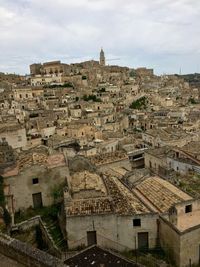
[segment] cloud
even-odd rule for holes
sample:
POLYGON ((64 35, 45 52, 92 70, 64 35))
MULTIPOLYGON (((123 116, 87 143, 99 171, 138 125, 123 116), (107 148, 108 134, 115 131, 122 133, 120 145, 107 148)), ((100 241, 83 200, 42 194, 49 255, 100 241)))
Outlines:
POLYGON ((177 72, 180 65, 185 72, 192 72, 197 71, 197 66, 200 59, 200 19, 199 15, 200 11, 200 1, 198 0, 122 0, 59 0, 55 1, 51 0, 0 0, 0 56, 1 60, 0 67, 0 71, 23 73, 27 73, 29 64, 36 62, 41 62, 54 59, 60 59, 67 63, 83 59, 98 58, 100 46, 103 46, 107 57, 119 57, 122 59, 116 63, 133 67, 143 66, 154 67, 157 73, 168 72, 177 72))

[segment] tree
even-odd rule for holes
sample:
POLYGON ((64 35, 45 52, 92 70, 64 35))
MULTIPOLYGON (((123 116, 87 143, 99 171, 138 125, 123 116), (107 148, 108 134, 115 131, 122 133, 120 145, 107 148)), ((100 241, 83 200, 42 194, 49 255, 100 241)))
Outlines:
POLYGON ((4 211, 3 216, 4 222, 7 227, 10 226, 11 222, 11 217, 6 207, 4 206, 6 205, 5 200, 4 190, 4 186, 3 182, 4 180, 2 176, 0 176, 0 205, 3 209, 3 213, 4 211))
POLYGON ((3 178, 4 177, 0 176, 0 206, 4 207, 5 205, 5 198, 4 191, 3 178))

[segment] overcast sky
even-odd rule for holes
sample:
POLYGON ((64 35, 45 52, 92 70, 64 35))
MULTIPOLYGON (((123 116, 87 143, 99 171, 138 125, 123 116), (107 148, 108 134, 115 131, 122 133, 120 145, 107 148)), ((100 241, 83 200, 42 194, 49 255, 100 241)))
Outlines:
POLYGON ((119 58, 119 60, 112 61, 112 60, 106 62, 109 64, 125 65, 134 68, 143 66, 153 68, 157 74, 168 73, 179 73, 181 67, 183 73, 200 72, 200 0, 0 0, 0 71, 25 74, 29 72, 29 64, 37 62, 41 62, 60 59, 63 62, 67 63, 78 62, 91 59, 98 59, 100 48, 103 47, 107 59, 119 58))

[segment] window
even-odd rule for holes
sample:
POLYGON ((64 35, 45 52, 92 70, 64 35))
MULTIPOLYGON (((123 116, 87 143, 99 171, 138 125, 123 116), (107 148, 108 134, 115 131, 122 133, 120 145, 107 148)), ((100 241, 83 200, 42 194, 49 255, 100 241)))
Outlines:
POLYGON ((141 227, 141 219, 133 219, 133 226, 139 227, 140 225, 141 227))
POLYGON ((38 184, 39 183, 39 179, 37 178, 33 178, 32 181, 33 184, 38 184))
POLYGON ((185 213, 189 213, 192 212, 192 205, 189 205, 185 206, 185 213))
POLYGON ((22 137, 20 136, 18 136, 18 142, 21 142, 22 141, 22 137))

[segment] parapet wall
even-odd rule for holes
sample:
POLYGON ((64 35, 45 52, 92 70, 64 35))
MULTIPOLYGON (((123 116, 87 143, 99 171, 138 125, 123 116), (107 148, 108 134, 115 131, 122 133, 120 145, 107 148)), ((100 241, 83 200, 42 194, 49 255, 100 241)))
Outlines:
POLYGON ((62 254, 55 244, 54 241, 49 233, 47 228, 44 224, 40 216, 36 216, 13 226, 12 229, 12 230, 16 230, 25 231, 34 227, 38 225, 40 228, 42 233, 42 237, 49 249, 49 253, 59 258, 62 258, 62 254))
POLYGON ((14 260, 20 264, 21 264, 28 267, 64 267, 65 265, 58 259, 44 252, 32 247, 28 245, 27 244, 3 234, 0 234, 0 253, 9 258, 14 260))

